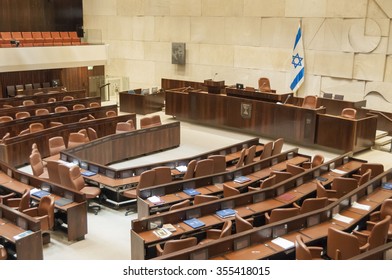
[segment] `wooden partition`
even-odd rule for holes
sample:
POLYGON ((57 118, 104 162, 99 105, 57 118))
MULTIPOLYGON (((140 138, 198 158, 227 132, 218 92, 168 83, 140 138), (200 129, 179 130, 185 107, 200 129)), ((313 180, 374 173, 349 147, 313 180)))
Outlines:
POLYGON ((123 112, 134 113, 144 115, 156 112, 161 111, 164 106, 164 101, 165 99, 163 90, 158 92, 149 94, 141 94, 141 89, 137 89, 132 92, 134 93, 129 93, 129 91, 124 91, 119 93, 119 97, 120 103, 119 101, 120 111, 123 112))

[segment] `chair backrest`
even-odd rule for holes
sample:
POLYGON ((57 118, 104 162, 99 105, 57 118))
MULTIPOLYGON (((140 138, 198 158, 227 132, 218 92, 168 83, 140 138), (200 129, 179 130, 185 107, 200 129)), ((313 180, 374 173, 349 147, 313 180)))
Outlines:
POLYGON ((159 115, 155 115, 151 116, 151 125, 155 126, 160 125, 162 124, 161 119, 159 115))
POLYGON ((198 161, 197 162, 195 168, 194 176, 195 178, 212 174, 214 169, 214 163, 212 159, 203 159, 198 161))
POLYGON ((293 217, 300 214, 300 209, 296 208, 276 208, 271 211, 270 218, 267 223, 271 223, 275 222, 289 218, 293 217))
POLYGON ((328 204, 328 198, 326 197, 321 197, 319 198, 308 198, 303 201, 300 210, 300 214, 302 214, 317 210, 326 207, 328 204))
POLYGON ((89 142, 89 139, 87 129, 83 128, 84 129, 81 129, 77 132, 83 134, 85 138, 85 142, 89 142))
POLYGON ((221 233, 219 237, 220 238, 221 238, 231 235, 232 223, 232 221, 230 220, 226 220, 223 225, 222 228, 221 233))
POLYGON ((307 95, 306 97, 305 95, 302 106, 304 108, 312 109, 316 109, 317 107, 317 96, 310 95, 307 95))
POLYGON ((253 225, 248 221, 243 218, 237 214, 235 214, 235 221, 236 233, 242 232, 251 229, 253 229, 253 225))
POLYGON ((357 109, 351 108, 344 108, 341 113, 341 116, 346 118, 355 119, 357 111, 355 110, 357 109))
POLYGON ((0 116, 0 123, 11 121, 14 119, 10 116, 0 116))
POLYGON ((98 102, 91 102, 89 105, 90 108, 100 107, 100 103, 98 102))
POLYGON ((269 92, 271 91, 270 82, 268 78, 262 77, 260 79, 259 77, 258 83, 258 87, 261 92, 269 92))
POLYGON ((73 184, 70 178, 70 167, 66 166, 68 165, 62 164, 60 163, 58 166, 58 172, 60 177, 61 185, 72 189, 73 188, 73 184))
POLYGON ((317 198, 327 197, 328 199, 328 195, 327 192, 325 188, 321 183, 322 182, 316 181, 316 194, 317 198))
POLYGON ((388 236, 388 232, 390 224, 391 218, 391 216, 387 215, 383 218, 383 219, 375 224, 370 233, 370 235, 368 239, 369 246, 368 250, 370 250, 382 245, 385 244, 388 236))
POLYGON ((42 108, 35 110, 35 114, 36 116, 47 115, 50 113, 48 109, 42 108))
POLYGON ((295 246, 296 260, 313 260, 312 255, 310 251, 304 242, 301 235, 297 235, 295 241, 295 246))
POLYGON ((276 176, 275 179, 275 184, 277 184, 292 177, 292 173, 283 171, 272 171, 270 174, 270 176, 274 175, 276 176))
POLYGON ((67 112, 68 110, 69 109, 65 106, 58 106, 56 107, 55 108, 55 113, 67 112))
POLYGON ((26 111, 21 111, 23 112, 18 112, 15 114, 15 118, 17 119, 21 119, 30 117, 30 113, 26 111))
POLYGON ((214 163, 213 172, 214 174, 217 173, 225 172, 226 170, 226 159, 224 155, 212 155, 208 156, 208 159, 212 159, 214 163))
POLYGON ((121 133, 132 131, 135 129, 133 128, 132 128, 131 124, 130 124, 126 122, 118 122, 116 125, 116 134, 121 133))
POLYGON ((63 101, 70 101, 74 99, 74 97, 72 96, 66 95, 68 96, 64 96, 63 99, 63 101))
POLYGON ((314 155, 314 156, 312 160, 312 168, 319 166, 324 163, 324 156, 320 155, 321 154, 318 154, 314 155))
POLYGON ((140 119, 140 127, 141 129, 150 127, 152 125, 152 121, 150 117, 144 117, 140 119))
POLYGON ((80 110, 85 109, 85 105, 83 104, 74 104, 73 106, 73 110, 80 110))
POLYGON ((256 145, 252 145, 252 146, 248 148, 246 153, 245 160, 245 165, 247 165, 253 163, 254 161, 255 156, 256 152, 256 145))
POLYGON ((50 121, 49 127, 54 127, 63 125, 63 123, 55 121, 50 121))
POLYGON ((305 170, 303 167, 292 164, 287 164, 286 167, 286 171, 290 173, 294 176, 302 173, 306 171, 305 170))
POLYGON ((139 182, 136 188, 137 191, 136 192, 139 197, 140 191, 141 189, 149 187, 154 185, 155 179, 155 174, 156 174, 155 170, 149 169, 151 170, 147 170, 141 173, 139 178, 139 182))
POLYGON ((358 187, 358 182, 357 180, 353 178, 341 177, 337 177, 333 179, 333 181, 331 187, 332 190, 336 190, 337 192, 336 197, 339 198, 345 195, 358 187))
POLYGON ((42 216, 47 215, 47 224, 41 222, 41 230, 49 230, 53 229, 54 223, 54 198, 51 196, 45 196, 41 198, 41 199, 38 206, 38 216, 42 216))
POLYGON ((61 153, 59 152, 66 149, 65 143, 63 137, 61 136, 56 136, 51 138, 50 138, 48 142, 49 142, 49 151, 51 156, 54 155, 61 153))
POLYGON ((187 207, 191 205, 191 201, 188 199, 185 200, 180 202, 172 205, 170 206, 169 211, 179 209, 185 207, 187 207))
POLYGON ((58 167, 60 163, 59 161, 53 160, 49 160, 48 162, 47 160, 47 165, 46 165, 48 173, 49 179, 49 181, 53 182, 57 184, 61 184, 61 180, 58 167))
POLYGON ((110 110, 106 112, 106 116, 109 117, 113 117, 117 116, 117 112, 113 111, 114 110, 110 110))
POLYGON ((159 166, 161 167, 156 167, 151 170, 154 170, 155 172, 155 179, 153 185, 157 185, 166 184, 172 182, 172 178, 171 171, 170 167, 166 166, 159 166))
POLYGON ((246 148, 243 148, 240 153, 240 156, 236 164, 235 163, 235 168, 239 168, 243 166, 246 154, 246 148))
POLYGON ((53 97, 48 98, 48 102, 47 100, 48 103, 52 103, 57 101, 57 99, 53 97))
POLYGON ((31 133, 44 130, 44 125, 41 123, 33 123, 29 125, 29 129, 31 133))
POLYGON ((85 135, 81 133, 75 132, 69 134, 68 142, 67 146, 68 148, 72 148, 80 145, 86 143, 85 135))
POLYGON ((135 128, 136 130, 135 125, 132 119, 125 121, 130 124, 132 128, 132 130, 135 130, 135 128))
POLYGON ((260 160, 270 157, 271 157, 273 149, 273 142, 271 141, 266 143, 265 143, 263 147, 263 151, 261 155, 260 156, 260 160))
POLYGON ((39 176, 44 173, 44 166, 41 157, 40 153, 32 153, 29 158, 30 163, 32 170, 34 176, 39 176))
POLYGON ((237 189, 232 187, 225 184, 223 184, 223 196, 226 197, 234 196, 240 194, 240 191, 237 189))
POLYGON ((199 194, 201 195, 197 195, 194 197, 193 204, 196 205, 207 202, 217 200, 220 198, 217 196, 209 195, 205 195, 199 194))
POLYGON ((87 130, 88 136, 90 140, 91 141, 92 141, 98 138, 96 130, 90 127, 88 127, 87 130))
POLYGON ((195 237, 188 237, 188 238, 172 240, 168 240, 165 244, 163 250, 162 255, 165 255, 174 252, 190 247, 197 245, 197 238, 195 237))
POLYGON ((360 186, 364 184, 370 180, 372 171, 371 169, 368 169, 365 173, 360 176, 358 180, 358 186, 360 186))
POLYGON ((83 177, 80 170, 79 166, 75 165, 69 168, 69 177, 71 181, 72 185, 75 190, 79 191, 85 187, 86 185, 83 177))
POLYGON ((272 156, 280 154, 282 151, 283 146, 284 142, 284 139, 282 138, 280 138, 276 140, 273 143, 273 145, 272 156))
POLYGON ((0 142, 0 143, 4 143, 6 139, 10 138, 10 134, 8 131, 2 138, 0 142))
POLYGON ((384 172, 384 168, 383 164, 375 163, 362 163, 360 170, 360 174, 364 174, 368 169, 371 169, 371 178, 373 178, 379 175, 384 172))
POLYGON ((327 256, 333 259, 340 259, 345 260, 360 254, 360 247, 359 242, 357 237, 351 234, 337 229, 333 227, 328 227, 327 244, 327 256))
POLYGON ((263 189, 270 187, 275 184, 276 180, 276 175, 274 174, 272 175, 271 175, 267 178, 263 180, 260 184, 260 188, 263 189))
POLYGON ((197 161, 198 160, 192 160, 188 163, 187 168, 187 169, 183 177, 184 180, 194 178, 194 172, 197 161))
POLYGON ((383 219, 388 215, 390 215, 392 218, 392 199, 385 199, 381 206, 380 213, 380 218, 383 219))
POLYGON ((23 106, 28 106, 35 105, 35 102, 32 100, 24 100, 23 102, 23 106))
POLYGON ((30 206, 30 190, 26 188, 20 200, 18 207, 18 211, 23 212, 23 210, 28 209, 30 206))

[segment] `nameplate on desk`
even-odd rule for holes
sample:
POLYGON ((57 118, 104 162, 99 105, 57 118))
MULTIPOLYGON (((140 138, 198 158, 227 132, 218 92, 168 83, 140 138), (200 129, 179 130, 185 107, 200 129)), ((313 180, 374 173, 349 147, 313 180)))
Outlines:
POLYGON ((205 226, 205 225, 206 224, 201 221, 195 218, 191 218, 193 219, 184 220, 184 223, 191 227, 195 229, 200 227, 205 226))
POLYGON ((153 232, 157 237, 162 238, 166 238, 172 235, 172 232, 171 232, 165 228, 159 228, 153 231, 153 232))
POLYGON ((26 230, 28 231, 25 231, 21 233, 14 236, 12 237, 16 240, 18 240, 27 236, 33 233, 34 232, 30 230, 26 230))

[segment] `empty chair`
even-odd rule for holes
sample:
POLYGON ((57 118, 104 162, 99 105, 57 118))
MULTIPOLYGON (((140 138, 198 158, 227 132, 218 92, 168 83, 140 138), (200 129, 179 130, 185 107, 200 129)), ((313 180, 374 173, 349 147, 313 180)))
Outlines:
POLYGON ((88 137, 90 140, 91 141, 92 141, 98 138, 96 130, 90 127, 88 127, 87 130, 88 137))
POLYGON ((24 86, 22 85, 15 85, 16 90, 20 92, 24 90, 24 86))
POLYGON ((211 175, 213 172, 214 167, 214 163, 212 159, 205 159, 197 161, 195 168, 194 175, 195 178, 204 176, 211 175))
POLYGON ((290 172, 280 171, 272 171, 270 174, 270 176, 274 175, 276 176, 275 179, 275 184, 277 184, 288 179, 292 177, 292 174, 290 172))
POLYGON ((86 143, 86 138, 84 134, 76 132, 74 132, 69 134, 67 146, 69 148, 73 148, 75 147, 83 144, 86 143))
POLYGON ((34 38, 32 37, 32 33, 30 32, 21 32, 22 37, 23 39, 23 43, 34 43, 34 38))
POLYGON ((29 189, 25 189, 21 197, 19 198, 9 198, 5 201, 5 205, 21 212, 24 210, 29 208, 30 206, 30 191, 29 189))
POLYGON ((42 88, 42 87, 41 83, 33 83, 33 87, 34 89, 38 89, 42 88))
POLYGON ((290 173, 294 176, 302 173, 305 172, 305 169, 302 167, 292 164, 287 164, 286 167, 286 171, 290 173))
POLYGON ((5 104, 4 103, 3 108, 13 108, 13 106, 9 104, 5 104))
POLYGON ((87 129, 81 129, 77 132, 83 134, 85 138, 85 142, 89 142, 89 139, 87 129))
POLYGON ((191 206, 191 201, 189 199, 185 199, 187 200, 184 200, 178 203, 174 204, 170 206, 169 211, 170 211, 186 207, 191 206))
POLYGON ((23 106, 28 106, 35 105, 35 102, 32 100, 24 100, 23 102, 23 106))
POLYGON ((365 230, 354 230, 352 233, 359 239, 360 246, 364 247, 367 246, 366 250, 371 250, 386 243, 388 235, 388 231, 390 226, 391 216, 386 215, 383 219, 377 222, 368 223, 365 230))
POLYGON ((201 195, 196 195, 194 198, 193 204, 196 205, 207 202, 217 200, 220 198, 218 196, 210 195, 205 195, 199 194, 201 195))
POLYGON ((106 113, 107 118, 108 117, 113 117, 117 116, 117 112, 116 112, 112 110, 108 111, 106 113))
POLYGON ((196 160, 192 160, 188 163, 186 171, 183 177, 182 177, 184 180, 194 178, 194 172, 197 161, 196 160))
POLYGON ((89 105, 90 108, 100 107, 100 103, 98 102, 91 102, 89 105))
POLYGON ((316 186, 317 198, 326 197, 330 203, 331 202, 336 201, 337 197, 338 198, 336 190, 326 189, 325 188, 321 183, 322 182, 316 181, 316 186))
POLYGON ((327 197, 321 197, 319 198, 308 198, 303 201, 301 206, 300 206, 295 202, 294 201, 293 206, 299 209, 300 209, 300 214, 302 214, 317 210, 325 207, 328 205, 328 201, 327 197))
POLYGON ((174 240, 170 240, 166 241, 163 248, 160 244, 156 245, 157 256, 161 256, 187 248, 197 245, 197 238, 195 237, 189 237, 187 238, 174 240))
POLYGON ((282 151, 283 146, 284 142, 284 139, 282 138, 280 138, 276 140, 273 143, 273 148, 271 156, 272 154, 272 156, 280 154, 282 151))
POLYGON ((74 104, 72 108, 74 109, 72 110, 80 110, 85 109, 85 105, 81 104, 74 104))
POLYGON ((308 246, 304 243, 301 235, 297 235, 296 238, 295 242, 295 246, 296 260, 322 260, 321 256, 323 251, 323 247, 309 246, 308 246))
POLYGON ((8 132, 1 138, 0 143, 5 143, 5 142, 9 137, 10 139, 10 133, 8 132))
POLYGON ((32 153, 29 157, 29 161, 32 169, 33 175, 42 178, 49 178, 46 168, 44 166, 40 153, 34 152, 36 153, 32 153))
POLYGON ((48 103, 52 103, 57 101, 56 98, 52 97, 48 98, 48 102, 47 100, 48 103))
POLYGON ((159 115, 154 115, 152 116, 151 117, 151 125, 154 126, 161 125, 162 123, 161 124, 161 119, 159 115))
POLYGON ((64 96, 62 100, 65 101, 69 101, 74 100, 74 97, 72 96, 67 95, 65 96, 64 96))
MULTIPOLYGON (((386 199, 382 204, 380 210, 374 212, 370 214, 369 221, 367 221, 367 224, 374 224, 384 219, 388 215, 392 217, 392 199, 386 199)), ((388 233, 388 238, 389 240, 392 239, 392 223, 389 224, 388 233)))
POLYGON ((89 206, 88 207, 93 210, 95 215, 100 210, 100 206, 98 205, 91 205, 91 200, 99 196, 101 192, 100 188, 94 186, 90 186, 86 184, 80 170, 79 166, 73 165, 69 170, 69 176, 72 184, 74 188, 75 189, 85 194, 88 201, 89 206))
POLYGON ((225 184, 223 184, 223 196, 226 197, 234 196, 240 194, 240 191, 237 189, 233 187, 229 186, 225 184))
POLYGON ((10 116, 0 116, 0 123, 12 121, 14 119, 10 116))
POLYGON ((7 88, 7 95, 10 97, 14 97, 16 94, 16 90, 14 85, 10 86, 5 87, 7 88))
POLYGON ((132 128, 131 124, 126 122, 118 122, 116 125, 116 132, 115 132, 116 134, 121 133, 132 131, 135 129, 133 128, 132 128))
POLYGON ((254 160, 256 153, 256 145, 252 145, 252 146, 248 148, 246 154, 244 164, 245 162, 245 166, 246 165, 250 164, 254 162, 254 160))
POLYGON ((262 160, 266 158, 271 157, 273 149, 273 142, 271 141, 264 144, 262 155, 261 153, 260 157, 260 160, 262 160))
POLYGON ((305 95, 302 105, 303 108, 313 109, 316 109, 317 107, 317 96, 310 95, 307 95, 306 97, 305 95))
POLYGON ((31 133, 32 133, 44 130, 44 125, 41 123, 33 123, 29 125, 30 134, 31 133))
POLYGON ((262 77, 263 78, 259 78, 258 83, 258 87, 261 92, 271 92, 270 82, 268 78, 262 77))
POLYGON ((68 32, 64 31, 61 31, 60 33, 59 31, 60 37, 62 40, 63 45, 71 45, 71 41, 72 41, 70 37, 68 32))
POLYGON ((55 113, 67 112, 68 110, 69 109, 65 106, 58 106, 56 107, 55 108, 55 113))
POLYGON ((225 172, 226 170, 226 157, 223 155, 211 155, 207 157, 209 158, 207 159, 212 159, 214 164, 213 167, 213 172, 214 174, 217 173, 225 172))
POLYGON ((351 108, 344 108, 341 113, 341 116, 346 118, 355 119, 357 111, 355 110, 357 109, 351 108))
POLYGON ((307 169, 314 168, 318 166, 319 166, 324 163, 324 156, 320 155, 321 154, 316 154, 315 156, 314 154, 312 161, 306 162, 305 161, 302 165, 303 168, 307 169))
MULTIPOLYGON (((53 45, 56 46, 62 46, 63 44, 62 39, 60 35, 60 32, 50 32, 50 35, 53 40, 53 45)), ((44 31, 43 34, 45 33, 44 31)), ((45 39, 45 34, 44 37, 45 39)))
POLYGON ((30 133, 30 129, 28 128, 26 129, 25 129, 21 131, 20 131, 19 135, 23 135, 28 134, 30 133))
POLYGON ((88 115, 88 120, 94 120, 95 118, 93 115, 89 114, 88 115))
POLYGON ((335 190, 336 192, 336 197, 339 198, 345 195, 358 187, 358 183, 356 179, 352 178, 342 177, 337 177, 335 178, 334 178, 332 183, 331 186, 331 190, 335 190))
POLYGON ((21 111, 23 112, 18 112, 15 114, 15 118, 17 119, 21 119, 30 117, 30 113, 26 111, 21 111))
MULTIPOLYGON (((246 148, 243 148, 240 153, 240 156, 238 160, 234 166, 234 168, 239 168, 243 166, 244 164, 245 159, 246 155, 246 148)), ((230 167, 229 169, 231 169, 230 167)))
POLYGON ((42 197, 37 207, 34 207, 23 210, 23 214, 24 213, 40 221, 41 227, 41 231, 45 231, 52 230, 54 226, 54 199, 52 196, 48 195, 42 197))
POLYGON ((79 123, 80 122, 88 121, 88 117, 86 116, 87 117, 83 117, 79 119, 79 123))
POLYGON ((208 229, 206 232, 206 238, 200 241, 199 244, 205 244, 214 240, 216 240, 231 235, 232 228, 232 224, 231 220, 226 220, 223 225, 222 228, 223 229, 208 229))
POLYGON ((152 121, 150 117, 144 117, 140 119, 140 128, 142 129, 146 128, 151 127, 152 123, 152 121))
POLYGON ((243 218, 237 214, 235 214, 235 223, 236 233, 239 233, 248 230, 253 229, 253 225, 247 220, 243 218))
POLYGON ((32 90, 33 89, 33 85, 31 84, 25 84, 25 89, 28 90, 32 90))
POLYGON ((327 244, 327 251, 326 253, 329 258, 336 260, 346 260, 358 255, 366 250, 366 248, 360 248, 359 240, 355 235, 339 230, 333 227, 328 227, 327 244))
POLYGON ((155 171, 155 177, 153 185, 158 185, 170 183, 172 180, 171 170, 170 167, 166 166, 160 166, 152 169, 153 170, 155 171))
POLYGON ((262 189, 264 189, 270 187, 275 184, 276 180, 276 175, 272 175, 262 181, 260 183, 259 187, 253 187, 249 186, 248 189, 248 191, 256 191, 262 189))
POLYGON ((130 124, 133 130, 137 129, 136 128, 134 123, 132 119, 125 121, 130 124))
POLYGON ((37 116, 44 115, 48 115, 50 113, 48 109, 42 108, 35 110, 35 115, 37 116))
POLYGON ((47 163, 47 169, 49 180, 49 181, 53 182, 57 184, 61 184, 61 180, 58 166, 60 165, 60 161, 54 160, 48 160, 47 163))
POLYGON ((371 169, 368 169, 365 173, 361 175, 355 174, 351 175, 357 180, 358 184, 358 186, 360 186, 364 184, 370 180, 371 179, 371 175, 372 171, 371 169))
POLYGON ((360 168, 359 174, 362 175, 369 169, 371 169, 371 178, 373 178, 379 175, 384 172, 384 167, 382 164, 376 163, 363 163, 360 168))
POLYGON ((61 136, 57 136, 50 138, 48 142, 49 142, 49 151, 51 156, 59 154, 61 151, 66 149, 65 143, 63 137, 61 136))
POLYGON ((282 220, 294 217, 300 214, 300 209, 299 209, 295 207, 293 208, 276 208, 272 210, 270 215, 267 211, 265 214, 265 216, 266 224, 273 223, 282 220))
POLYGON ((13 192, 9 193, 3 195, 0 195, 0 204, 3 204, 7 205, 6 203, 8 199, 15 197, 16 194, 13 192))
POLYGON ((70 31, 72 32, 68 32, 69 34, 70 39, 71 37, 71 41, 72 45, 79 45, 81 44, 81 40, 78 36, 77 32, 75 31, 70 31))

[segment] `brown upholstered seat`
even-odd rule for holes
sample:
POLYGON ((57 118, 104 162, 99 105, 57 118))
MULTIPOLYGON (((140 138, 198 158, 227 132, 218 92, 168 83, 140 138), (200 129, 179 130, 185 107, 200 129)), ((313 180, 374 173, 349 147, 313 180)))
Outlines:
POLYGON ((153 170, 155 171, 155 177, 153 185, 158 185, 170 183, 172 180, 171 170, 170 167, 166 166, 160 166, 152 169, 153 170))
POLYGON ((160 244, 156 244, 157 256, 161 256, 187 248, 194 246, 197 244, 197 238, 195 237, 188 237, 188 238, 173 240, 169 240, 165 242, 164 247, 163 249, 160 244))
POLYGON ((302 214, 317 210, 326 207, 328 204, 328 198, 326 197, 321 197, 319 198, 308 198, 303 201, 301 206, 294 202, 293 205, 299 209, 300 209, 300 214, 302 214))
POLYGON ((306 171, 305 170, 303 167, 296 165, 291 164, 287 164, 286 167, 286 171, 290 173, 294 176, 302 173, 306 171))
POLYGON ((250 164, 254 162, 254 160, 256 153, 256 145, 253 145, 246 150, 246 155, 244 160, 244 164, 246 165, 250 164))
POLYGON ((117 116, 117 112, 116 112, 112 110, 106 112, 106 117, 113 117, 117 116))
POLYGON ((85 105, 83 104, 74 104, 72 108, 74 109, 72 110, 80 110, 85 109, 85 105))
POLYGON ((57 184, 61 184, 61 180, 59 172, 59 168, 60 162, 56 160, 50 160, 48 161, 47 162, 47 171, 48 173, 49 181, 53 182, 57 184))
POLYGON ((346 260, 360 254, 365 251, 365 247, 361 249, 358 238, 354 235, 337 229, 332 226, 328 228, 327 243, 327 256, 332 259, 337 260, 346 260))
POLYGON ((84 134, 76 132, 74 132, 69 134, 67 146, 68 148, 72 148, 83 144, 86 143, 86 138, 84 134))
POLYGON ((44 108, 40 108, 40 109, 35 110, 35 114, 36 116, 47 115, 50 113, 48 109, 44 108))
POLYGON ((206 238, 200 241, 199 244, 205 244, 214 240, 226 237, 227 236, 231 235, 232 227, 232 221, 230 220, 226 220, 223 225, 222 228, 223 229, 208 229, 206 232, 206 238))
POLYGON ((383 164, 377 163, 363 163, 360 168, 359 174, 362 175, 369 169, 371 169, 371 178, 373 178, 379 175, 384 172, 384 168, 383 164))
POLYGON ((331 190, 336 190, 336 197, 339 198, 345 195, 358 187, 358 182, 357 180, 353 178, 341 177, 337 177, 333 179, 331 186, 331 190))
POLYGON ((58 106, 56 107, 55 108, 55 113, 67 112, 68 110, 69 109, 65 106, 58 106))
POLYGON ((18 112, 15 114, 15 118, 17 119, 21 119, 30 117, 30 113, 26 111, 20 111, 22 112, 18 112))
POLYGON ((208 159, 212 159, 214 163, 213 170, 213 172, 214 174, 224 172, 226 171, 226 159, 224 155, 212 155, 208 156, 208 159))
POLYGON ((316 154, 315 156, 314 154, 312 161, 306 162, 305 161, 302 165, 303 168, 307 169, 314 168, 324 163, 324 156, 320 155, 321 154, 316 154))
POLYGON ((94 139, 98 139, 98 136, 96 130, 90 127, 87 128, 87 133, 90 140, 91 141, 96 140, 94 139))
POLYGON ((344 108, 341 113, 341 116, 346 118, 355 119, 357 111, 355 110, 357 109, 351 108, 344 108))
POLYGON ((285 219, 293 217, 300 214, 300 209, 293 207, 295 208, 278 208, 271 210, 271 214, 268 214, 268 212, 265 213, 266 224, 267 224, 279 221, 285 219))
POLYGON ((48 195, 41 198, 39 203, 37 207, 29 208, 24 210, 23 212, 28 215, 40 221, 41 227, 41 231, 45 231, 52 230, 54 226, 54 198, 48 195))
POLYGON ((188 199, 182 201, 177 203, 170 206, 169 211, 179 209, 185 207, 191 206, 191 201, 188 199))
POLYGON ((266 158, 271 157, 273 149, 273 142, 271 141, 264 144, 262 155, 261 153, 260 157, 260 160, 262 160, 266 158))
POLYGON ((220 198, 217 196, 211 195, 207 195, 199 194, 201 195, 197 195, 194 197, 193 204, 196 205, 207 202, 217 200, 220 198))
POLYGON ((51 156, 55 155, 60 153, 61 151, 66 149, 66 146, 64 140, 62 136, 56 136, 51 138, 50 138, 48 142, 49 144, 49 151, 51 156))
POLYGON ((0 123, 12 121, 14 119, 10 116, 0 116, 0 123))
POLYGON ((23 106, 28 106, 35 105, 35 102, 32 100, 25 100, 22 102, 23 106))
POLYGON ((43 124, 41 123, 33 123, 29 125, 29 129, 30 133, 32 133, 44 130, 45 129, 43 124))
POLYGON ((90 108, 100 107, 100 103, 98 102, 91 102, 89 105, 90 108))
POLYGON ((5 142, 9 137, 10 139, 11 134, 8 132, 1 138, 0 143, 5 143, 5 142))
POLYGON ((236 233, 239 233, 248 230, 253 229, 253 225, 247 220, 243 218, 237 214, 235 214, 235 223, 236 233))
POLYGON ((299 260, 322 260, 321 255, 323 251, 323 248, 321 247, 312 246, 308 246, 304 243, 301 235, 297 235, 296 237, 295 244, 296 259, 299 260))
POLYGON ((186 171, 183 177, 184 180, 194 178, 194 172, 197 161, 196 160, 192 160, 188 163, 186 171))
POLYGON ((130 123, 124 122, 118 122, 116 125, 116 134, 121 133, 127 132, 135 130, 130 123))
POLYGON ((302 106, 304 108, 312 109, 316 109, 317 107, 317 96, 310 95, 307 95, 306 97, 305 95, 302 106))
POLYGON ((34 177, 35 176, 42 178, 49 178, 46 168, 45 168, 39 152, 37 153, 32 153, 29 158, 29 160, 34 177))
POLYGON ((223 196, 226 197, 234 196, 240 194, 240 191, 237 189, 233 187, 229 186, 225 184, 223 184, 223 196))
POLYGON ((259 77, 258 84, 258 89, 262 92, 271 92, 270 82, 268 78, 262 77, 260 79, 259 77))
POLYGON ((213 173, 214 167, 214 163, 212 159, 203 159, 198 161, 197 162, 195 167, 194 176, 195 178, 205 176, 210 175, 213 173))
POLYGON ((69 101, 74 100, 74 97, 72 96, 66 95, 68 96, 64 96, 62 100, 65 101, 69 101))
POLYGON ((25 189, 21 197, 19 198, 13 198, 15 197, 8 198, 6 199, 5 204, 6 205, 17 210, 21 212, 23 212, 23 210, 28 209, 30 206, 30 191, 29 189, 25 189))
POLYGON ((256 191, 262 189, 264 189, 270 187, 275 184, 276 180, 276 175, 272 175, 262 181, 260 183, 259 187, 253 187, 249 186, 248 189, 248 191, 256 191))
POLYGON ((0 260, 6 260, 8 257, 8 255, 7 251, 3 245, 0 245, 0 260))
POLYGON ((283 148, 284 140, 283 138, 280 138, 276 139, 273 143, 273 145, 272 156, 277 155, 281 153, 283 148))
POLYGON ((270 176, 275 175, 275 184, 277 184, 292 177, 292 174, 290 172, 284 171, 277 171, 275 170, 270 173, 270 176))
MULTIPOLYGON (((370 214, 370 219, 368 222, 368 224, 375 223, 382 220, 388 215, 392 217, 392 199, 386 199, 382 204, 380 210, 378 211, 376 211, 370 214)), ((391 240, 392 238, 392 224, 390 221, 388 232, 388 239, 391 240)))

